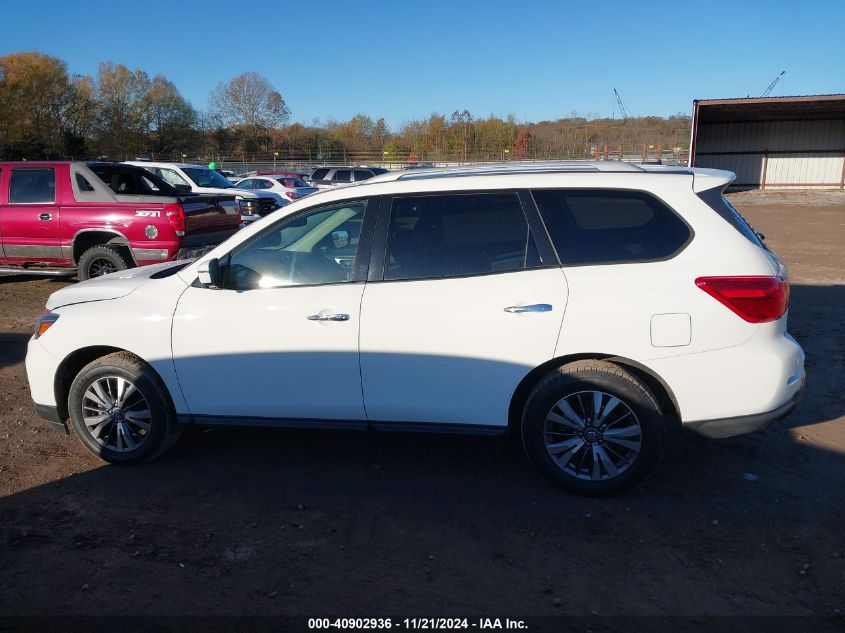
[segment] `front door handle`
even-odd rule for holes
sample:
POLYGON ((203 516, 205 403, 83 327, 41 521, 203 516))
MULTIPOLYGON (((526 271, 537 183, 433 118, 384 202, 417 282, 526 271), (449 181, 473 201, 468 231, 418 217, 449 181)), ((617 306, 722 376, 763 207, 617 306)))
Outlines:
POLYGON ((44 221, 51 221, 53 217, 52 214, 48 213, 43 213, 39 215, 39 220, 44 221))
POLYGON ((343 313, 320 313, 316 314, 310 315, 306 318, 311 321, 348 321, 350 318, 349 314, 343 313))
POLYGON ((505 307, 504 310, 509 313, 542 312, 551 312, 554 307, 550 304, 532 304, 530 305, 517 305, 505 307))

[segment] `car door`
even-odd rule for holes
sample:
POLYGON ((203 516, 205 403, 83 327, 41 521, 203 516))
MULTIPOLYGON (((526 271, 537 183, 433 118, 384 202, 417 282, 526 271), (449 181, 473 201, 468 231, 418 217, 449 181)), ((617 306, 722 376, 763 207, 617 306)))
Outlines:
POLYGON ((320 206, 279 220, 233 250, 220 261, 222 276, 221 288, 204 287, 198 284, 188 288, 179 300, 174 317, 172 345, 175 368, 190 411, 200 421, 249 419, 251 424, 263 419, 272 424, 314 423, 318 420, 365 421, 360 379, 358 344, 359 316, 372 232, 370 202, 365 199, 320 206), (335 258, 337 232, 362 227, 355 233, 354 262, 346 265, 335 258))
POLYGON ((513 191, 399 196, 383 200, 378 234, 386 236, 386 244, 377 240, 362 303, 360 346, 364 399, 370 423, 431 423, 451 425, 506 426, 511 396, 521 379, 534 368, 553 357, 567 299, 567 284, 533 206, 526 194, 513 191))
POLYGON ((8 194, 0 203, 0 229, 5 257, 13 261, 23 262, 32 261, 51 263, 62 263, 66 260, 62 255, 58 182, 56 168, 43 166, 11 167, 8 176, 8 194))

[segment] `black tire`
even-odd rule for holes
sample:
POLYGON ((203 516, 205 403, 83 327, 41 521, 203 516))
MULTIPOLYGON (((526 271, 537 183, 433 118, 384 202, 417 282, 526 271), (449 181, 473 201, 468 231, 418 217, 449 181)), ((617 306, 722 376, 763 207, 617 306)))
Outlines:
POLYGON ((78 276, 79 280, 85 280, 113 272, 124 270, 130 267, 130 263, 122 252, 115 248, 105 245, 91 247, 83 253, 78 262, 78 276))
POLYGON ((156 458, 174 446, 181 433, 169 393, 160 378, 150 366, 128 352, 117 352, 97 359, 85 366, 77 375, 71 385, 68 397, 68 410, 75 433, 85 447, 106 462, 118 464, 133 464, 146 462, 156 458), (110 397, 115 393, 109 390, 108 385, 116 385, 119 378, 127 380, 135 388, 132 392, 134 400, 127 398, 126 403, 141 409, 128 409, 125 414, 120 410, 116 422, 109 420, 104 421, 100 429, 85 423, 86 412, 90 420, 98 417, 94 410, 98 405, 85 394, 99 380, 98 384, 110 397), (134 420, 128 415, 143 411, 149 413, 142 421, 134 420), (130 440, 116 439, 120 434, 117 427, 122 425, 123 436, 130 432, 130 440), (140 427, 142 423, 148 425, 147 429, 140 427), (131 443, 137 443, 136 448, 131 448, 131 443))
POLYGON ((521 431, 524 448, 532 465, 548 480, 571 491, 597 495, 618 493, 638 485, 654 471, 662 456, 664 444, 664 420, 656 399, 646 385, 619 366, 609 362, 594 360, 584 360, 565 365, 550 373, 537 384, 527 399, 522 418, 521 431), (578 416, 577 425, 570 424, 571 417, 560 405, 569 406, 578 416), (611 408, 611 397, 620 401, 611 408), (594 403, 594 398, 598 399, 598 415, 594 403), (625 435, 615 435, 623 430, 625 435), (638 451, 632 447, 638 443, 638 451))

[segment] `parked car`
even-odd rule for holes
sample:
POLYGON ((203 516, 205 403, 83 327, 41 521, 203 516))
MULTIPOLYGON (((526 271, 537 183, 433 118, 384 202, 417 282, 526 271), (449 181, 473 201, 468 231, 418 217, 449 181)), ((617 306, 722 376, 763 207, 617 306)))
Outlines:
POLYGON ((241 189, 249 191, 270 191, 279 194, 292 201, 297 200, 320 190, 315 187, 311 187, 301 179, 292 176, 278 175, 277 174, 264 176, 256 176, 239 180, 235 185, 237 189, 241 189))
POLYGON ((287 204, 289 200, 274 192, 250 191, 236 190, 235 185, 217 171, 201 165, 144 161, 126 163, 141 167, 154 174, 178 190, 204 194, 218 194, 222 193, 235 195, 239 205, 243 219, 247 223, 264 216, 287 204))
POLYGON ((179 192, 157 177, 137 167, 111 163, 54 162, 0 162, 0 272, 26 272, 32 274, 72 274, 75 268, 81 280, 135 266, 171 260, 199 252, 202 248, 220 243, 239 228, 240 218, 234 195, 200 196, 179 192))
POLYGON ((298 178, 309 184, 311 177, 311 170, 307 171, 293 170, 283 170, 264 171, 256 171, 250 174, 247 174, 242 177, 257 176, 284 176, 298 178))
POLYGON ((485 434, 510 433, 520 437, 531 462, 547 479, 578 492, 609 493, 638 484, 656 467, 669 434, 683 427, 716 439, 754 431, 787 414, 794 408, 805 381, 803 350, 787 332, 788 283, 784 266, 721 194, 735 175, 720 170, 646 167, 608 162, 390 173, 360 185, 308 197, 243 230, 194 263, 143 268, 60 290, 50 297, 29 344, 26 366, 36 410, 61 431, 68 418, 82 444, 109 463, 144 462, 162 454, 174 443, 183 425, 254 425, 278 427, 432 431, 485 434), (232 375, 250 375, 233 390, 232 375))
POLYGON ((357 167, 336 167, 329 166, 315 168, 311 175, 310 185, 320 189, 329 188, 338 185, 343 185, 365 181, 377 175, 389 173, 388 169, 363 166, 357 167))

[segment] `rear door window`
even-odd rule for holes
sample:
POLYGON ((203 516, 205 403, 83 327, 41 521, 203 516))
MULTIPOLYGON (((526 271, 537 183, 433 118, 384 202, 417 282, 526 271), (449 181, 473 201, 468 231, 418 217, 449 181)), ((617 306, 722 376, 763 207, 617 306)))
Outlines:
POLYGON ((56 183, 55 172, 53 168, 14 168, 11 172, 11 177, 9 191, 9 203, 24 204, 50 204, 55 203, 55 193, 56 183))
POLYGON ((561 189, 557 190, 534 190, 532 193, 562 265, 577 265, 658 260, 670 257, 679 251, 690 239, 691 233, 687 224, 663 202, 643 191, 612 190, 588 190, 561 189))
POLYGON ((351 170, 337 170, 333 179, 334 181, 339 182, 351 182, 351 170))
POLYGON ((370 171, 366 170, 354 170, 354 180, 357 182, 365 180, 372 178, 374 174, 370 171))
POLYGON ((517 194, 508 192, 419 196, 395 199, 392 208, 384 276, 385 280, 440 278, 514 271, 540 266, 540 260, 517 194))

